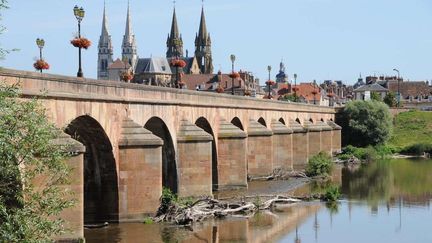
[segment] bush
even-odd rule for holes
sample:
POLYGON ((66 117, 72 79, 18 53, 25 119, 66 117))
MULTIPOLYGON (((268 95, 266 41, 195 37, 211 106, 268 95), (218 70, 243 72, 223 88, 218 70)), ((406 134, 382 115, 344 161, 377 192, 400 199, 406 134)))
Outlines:
POLYGON ((362 161, 366 162, 370 162, 377 159, 379 155, 380 156, 384 157, 384 156, 392 154, 389 147, 383 146, 377 146, 377 148, 371 147, 373 146, 369 146, 366 148, 359 148, 349 145, 343 149, 342 154, 337 157, 341 159, 346 158, 350 158, 353 156, 362 161))
POLYGON ((402 149, 400 152, 404 154, 416 155, 420 156, 424 154, 425 153, 431 153, 432 151, 432 144, 420 143, 412 145, 411 145, 402 149))
POLYGON ((389 107, 382 102, 374 101, 351 101, 346 106, 343 112, 343 118, 345 119, 344 134, 344 143, 348 145, 353 145, 357 147, 365 147, 371 145, 373 146, 386 143, 391 137, 393 125, 389 107))
POLYGON ((341 196, 341 194, 339 190, 339 187, 335 185, 330 185, 332 186, 327 187, 325 192, 322 198, 322 200, 324 200, 328 202, 334 202, 338 200, 341 196))
POLYGON ((157 213, 157 216, 161 215, 166 213, 168 209, 172 204, 178 200, 177 195, 172 192, 169 188, 165 188, 165 186, 162 191, 162 194, 160 198, 160 206, 157 213))
POLYGON ((65 147, 54 144, 53 139, 58 139, 61 132, 47 120, 45 110, 38 100, 20 100, 17 87, 0 84, 0 223, 0 242, 50 242, 55 236, 64 233, 63 221, 58 216, 63 210, 73 205, 74 201, 67 198, 71 195, 63 186, 67 184, 70 170, 64 162, 67 156, 65 147))
POLYGON ((317 155, 316 155, 309 159, 306 169, 306 174, 311 177, 316 176, 329 174, 331 172, 333 165, 332 158, 331 160, 331 156, 324 152, 321 152, 317 155))
POLYGON ((383 100, 385 104, 386 104, 390 107, 396 107, 397 105, 397 100, 394 92, 388 92, 384 98, 384 100, 383 100))

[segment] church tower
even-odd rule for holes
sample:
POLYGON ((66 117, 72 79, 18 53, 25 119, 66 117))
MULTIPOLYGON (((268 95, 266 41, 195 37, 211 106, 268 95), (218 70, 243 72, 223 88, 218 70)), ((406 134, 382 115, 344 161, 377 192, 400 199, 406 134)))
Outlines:
POLYGON ((100 36, 98 47, 98 73, 97 75, 98 79, 104 80, 108 80, 108 67, 113 61, 113 50, 111 37, 109 34, 108 30, 108 26, 105 8, 105 5, 104 7, 103 18, 101 35, 100 36))
POLYGON ((126 23, 125 34, 123 38, 122 49, 122 60, 127 61, 131 66, 133 71, 135 69, 138 59, 137 51, 137 47, 135 37, 132 30, 130 14, 130 7, 128 2, 128 4, 127 16, 126 23))
POLYGON ((211 40, 210 35, 207 31, 206 23, 205 19, 204 8, 202 8, 201 18, 199 30, 198 34, 196 35, 195 44, 196 49, 195 50, 195 56, 197 60, 202 74, 209 74, 213 73, 213 64, 211 48, 211 40))
POLYGON ((179 57, 183 57, 183 41, 181 36, 179 32, 178 23, 177 25, 176 11, 174 6, 174 9, 171 30, 170 34, 168 35, 167 42, 167 50, 166 57, 168 58, 179 57))

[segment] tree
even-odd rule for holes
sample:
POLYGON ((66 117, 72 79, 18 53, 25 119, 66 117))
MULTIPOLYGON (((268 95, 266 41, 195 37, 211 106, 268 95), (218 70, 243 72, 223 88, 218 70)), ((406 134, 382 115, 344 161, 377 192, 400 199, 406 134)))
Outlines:
POLYGON ((371 92, 371 100, 380 101, 382 101, 382 98, 380 93, 378 92, 371 92))
POLYGON ((393 128, 391 115, 388 106, 381 102, 375 101, 352 101, 347 104, 343 112, 343 116, 345 120, 344 129, 344 141, 347 146, 348 144, 361 147, 365 147, 369 145, 373 145, 384 144, 391 136, 392 130, 393 128))
POLYGON ((296 98, 294 94, 290 95, 286 94, 288 95, 281 96, 280 99, 281 101, 285 101, 296 102, 296 98))
POLYGON ((0 210, 0 242, 44 242, 51 241, 54 236, 63 233, 62 220, 58 219, 59 212, 71 206, 73 202, 67 198, 71 195, 62 187, 67 181, 69 170, 64 161, 67 155, 63 152, 66 148, 53 142, 58 138, 61 132, 47 120, 45 110, 38 100, 20 100, 17 86, 10 86, 0 83, 0 210))
POLYGON ((397 100, 394 92, 388 92, 384 98, 384 103, 385 103, 390 107, 396 107, 397 103, 397 100))

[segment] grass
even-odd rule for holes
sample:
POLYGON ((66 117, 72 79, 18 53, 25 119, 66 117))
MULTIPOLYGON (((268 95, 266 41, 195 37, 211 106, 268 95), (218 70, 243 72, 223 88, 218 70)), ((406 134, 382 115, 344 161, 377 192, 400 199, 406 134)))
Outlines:
POLYGON ((393 136, 388 143, 388 145, 400 149, 415 145, 416 144, 432 144, 432 112, 416 111, 410 111, 408 112, 401 113, 397 116, 396 116, 393 136))

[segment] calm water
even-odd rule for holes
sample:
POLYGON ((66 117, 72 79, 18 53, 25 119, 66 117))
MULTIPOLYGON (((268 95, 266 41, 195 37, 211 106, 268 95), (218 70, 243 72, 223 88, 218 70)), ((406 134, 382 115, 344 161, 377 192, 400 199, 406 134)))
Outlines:
MULTIPOLYGON (((357 168, 339 168, 335 170, 332 181, 340 186, 344 197, 340 203, 332 205, 316 202, 277 207, 273 212, 263 212, 250 219, 235 218, 219 221, 210 221, 197 225, 193 229, 173 227, 165 225, 123 224, 110 226, 104 229, 86 230, 86 242, 295 242, 394 242, 432 242, 432 212, 430 208, 430 204, 432 197, 432 160, 388 160, 376 162, 370 165, 357 168)), ((247 191, 236 192, 241 194, 266 193, 278 193, 294 189, 286 182, 254 182, 247 191)), ((323 190, 326 185, 312 183, 296 189, 293 193, 298 195, 323 190)), ((220 196, 231 196, 228 193, 220 196)))

